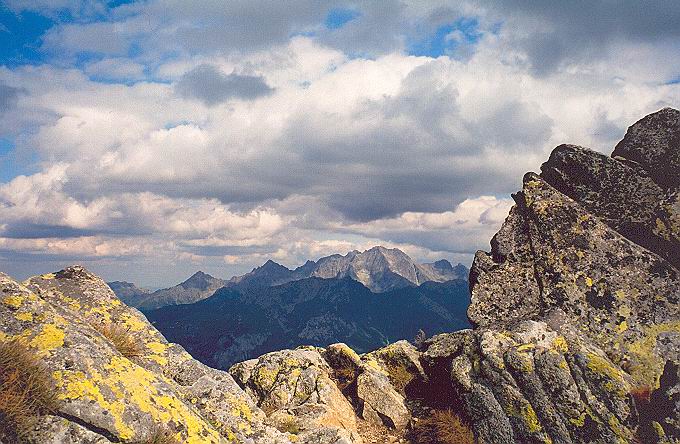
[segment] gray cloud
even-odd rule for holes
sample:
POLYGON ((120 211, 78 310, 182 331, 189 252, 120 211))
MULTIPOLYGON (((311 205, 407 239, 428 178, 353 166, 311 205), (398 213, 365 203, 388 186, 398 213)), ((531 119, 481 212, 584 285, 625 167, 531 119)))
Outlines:
POLYGON ((0 83, 0 113, 8 112, 10 110, 16 105, 19 95, 22 90, 2 83, 0 83))
POLYGON ((202 65, 193 69, 184 75, 176 85, 176 90, 182 97, 187 98, 197 99, 210 106, 235 98, 249 100, 268 95, 274 90, 268 85, 263 77, 237 74, 233 73, 226 75, 216 67, 209 65, 202 65))
MULTIPOLYGON (((514 39, 509 45, 522 48, 527 54, 534 73, 538 75, 548 75, 565 64, 586 62, 600 58, 620 49, 617 45, 621 43, 645 44, 667 42, 680 51, 680 2, 657 0, 642 2, 627 1, 614 3, 601 1, 579 2, 528 0, 496 1, 485 2, 488 8, 486 20, 498 20, 514 39)), ((680 60, 667 60, 680 70, 680 60)))

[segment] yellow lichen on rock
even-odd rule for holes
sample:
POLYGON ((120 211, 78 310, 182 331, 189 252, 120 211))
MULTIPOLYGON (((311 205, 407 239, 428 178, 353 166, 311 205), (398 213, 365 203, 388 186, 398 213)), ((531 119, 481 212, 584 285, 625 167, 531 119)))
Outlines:
POLYGON ((6 305, 15 309, 16 309, 20 308, 22 304, 24 299, 22 296, 16 295, 8 295, 10 296, 5 296, 2 300, 2 302, 6 305))
POLYGON ((57 396, 61 400, 68 400, 85 399, 95 403, 110 415, 113 420, 118 436, 124 440, 129 440, 135 436, 134 430, 124 421, 122 417, 125 407, 122 399, 110 402, 103 395, 99 387, 102 383, 103 379, 99 372, 91 368, 89 378, 83 371, 57 371, 53 372, 53 377, 56 382, 57 388, 61 389, 61 393, 57 396))
POLYGON ((566 340, 563 336, 558 336, 553 340, 552 344, 555 350, 561 353, 567 353, 569 350, 568 344, 566 340))
POLYGON ((22 321, 29 322, 33 321, 33 314, 30 312, 23 312, 21 313, 17 313, 15 316, 16 319, 22 321))
POLYGON ((603 385, 604 389, 623 398, 629 393, 630 387, 625 378, 622 370, 610 363, 604 358, 594 353, 587 353, 587 368, 594 373, 604 376, 604 381, 603 385))
POLYGON ((142 331, 148 329, 149 324, 143 321, 136 316, 129 313, 122 313, 119 318, 119 322, 126 328, 132 332, 137 332, 142 331))
POLYGON ((209 443, 216 443, 220 441, 219 434, 179 399, 169 393, 159 391, 160 380, 152 373, 122 357, 113 356, 108 364, 101 370, 89 367, 86 372, 80 371, 55 371, 53 376, 60 390, 59 399, 64 400, 82 399, 92 401, 111 416, 117 436, 123 440, 130 440, 138 436, 134 428, 125 418, 125 414, 128 410, 132 413, 136 409, 149 415, 154 424, 174 424, 185 428, 186 436, 182 441, 190 444, 209 443), (101 391, 105 389, 112 394, 107 396, 101 391))
POLYGON ((59 347, 62 347, 64 343, 65 334, 63 329, 53 324, 44 324, 40 333, 33 338, 28 344, 42 352, 48 352, 59 347))
POLYGON ((141 410, 151 415, 155 422, 164 424, 171 422, 182 424, 186 427, 187 436, 184 442, 191 444, 219 442, 219 437, 218 433, 193 412, 182 402, 177 397, 159 394, 155 386, 159 381, 154 374, 122 357, 113 356, 106 368, 111 374, 102 382, 107 386, 118 386, 128 400, 141 410))
POLYGON ((649 385, 655 387, 659 387, 659 379, 663 370, 664 360, 657 355, 654 350, 659 335, 666 333, 680 333, 680 321, 672 321, 649 326, 643 329, 643 337, 628 346, 628 351, 634 359, 629 372, 638 384, 649 385))

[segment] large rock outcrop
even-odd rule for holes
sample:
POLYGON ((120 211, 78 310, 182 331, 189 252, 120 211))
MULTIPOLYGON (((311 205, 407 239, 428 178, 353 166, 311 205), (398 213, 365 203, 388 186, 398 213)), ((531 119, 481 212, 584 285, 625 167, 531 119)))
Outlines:
POLYGON ((209 368, 196 361, 178 345, 168 343, 159 332, 149 324, 141 313, 124 305, 102 280, 81 267, 75 266, 56 273, 34 277, 21 284, 0 273, 0 342, 17 339, 38 354, 51 374, 58 399, 58 407, 53 416, 43 417, 31 442, 42 443, 68 443, 143 442, 156 428, 167 428, 179 442, 195 443, 257 442, 282 444, 290 442, 284 435, 264 425, 265 415, 240 388, 228 373, 209 368), (123 328, 140 350, 134 357, 126 357, 103 332, 111 324, 123 328))
POLYGON ((680 112, 667 108, 632 125, 611 158, 579 146, 563 145, 555 149, 539 175, 527 173, 522 191, 513 196, 516 203, 491 245, 491 253, 477 252, 470 275, 472 299, 468 314, 476 328, 434 340, 427 344, 423 358, 441 373, 442 365, 450 370, 452 396, 461 402, 478 436, 488 443, 533 442, 630 442, 636 439, 651 442, 680 439, 675 394, 677 390, 677 364, 680 360, 680 289, 678 220, 680 213, 677 196, 680 185, 680 112))

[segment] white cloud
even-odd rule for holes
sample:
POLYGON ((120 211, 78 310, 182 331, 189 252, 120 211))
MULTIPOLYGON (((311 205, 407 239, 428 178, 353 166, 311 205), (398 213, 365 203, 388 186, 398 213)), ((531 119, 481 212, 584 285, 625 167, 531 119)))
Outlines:
MULTIPOLYGON (((321 24, 327 13, 304 1, 270 9, 246 2, 209 2, 197 7, 178 2, 124 5, 107 12, 85 10, 80 2, 68 2, 58 7, 80 12, 78 18, 104 14, 108 21, 85 20, 56 26, 45 36, 43 48, 61 56, 54 64, 0 68, 0 85, 6 85, 12 108, 0 121, 0 134, 12 136, 21 152, 35 154, 37 173, 0 185, 0 253, 6 264, 19 257, 88 257, 100 264, 122 257, 148 271, 158 262, 173 270, 197 266, 239 272, 271 257, 293 267, 305 259, 383 244, 399 247, 421 259, 469 259, 476 248, 485 248, 508 211, 508 194, 518 188, 524 171, 537 170, 553 147, 564 142, 579 143, 608 153, 630 123, 664 106, 680 106, 680 84, 663 84, 679 70, 676 45, 646 25, 631 36, 610 28, 603 44, 559 53, 544 70, 536 68, 540 51, 565 44, 564 25, 541 8, 536 23, 529 23, 533 13, 518 7, 512 14, 499 5, 449 7, 449 2, 360 4, 360 16, 340 29, 328 30, 321 24), (478 17, 481 39, 465 48, 465 57, 413 57, 403 53, 412 40, 422 39, 464 15, 478 17), (256 81, 267 93, 246 95, 229 80, 229 72, 256 81), (82 67, 69 63, 82 52, 98 54, 82 67), (208 65, 213 77, 191 76, 208 65), (507 16, 499 30, 492 29, 502 11, 507 16)), ((559 17, 576 17, 579 10, 558 7, 559 17)), ((464 45, 467 37, 455 30, 449 37, 464 45)), ((121 263, 107 262, 107 270, 123 270, 121 263)), ((23 7, 42 10, 46 5, 35 3, 23 7)), ((657 15, 645 12, 648 23, 657 15)))

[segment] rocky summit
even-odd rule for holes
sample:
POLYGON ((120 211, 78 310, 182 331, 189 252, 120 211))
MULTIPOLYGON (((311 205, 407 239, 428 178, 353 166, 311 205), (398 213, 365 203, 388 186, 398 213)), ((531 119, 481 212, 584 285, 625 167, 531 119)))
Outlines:
POLYGON ((386 248, 379 245, 362 252, 352 251, 344 255, 336 254, 320 258, 316 261, 308 261, 303 265, 292 270, 270 260, 245 275, 233 277, 225 286, 233 288, 245 288, 274 286, 313 277, 328 279, 336 279, 349 278, 360 283, 375 293, 380 293, 401 288, 417 286, 427 282, 444 282, 460 279, 467 280, 468 270, 462 263, 455 266, 445 260, 440 260, 433 263, 418 264, 404 252, 396 248, 386 248))
POLYGON ((292 270, 271 260, 243 275, 233 277, 227 281, 199 271, 183 282, 175 286, 151 292, 137 287, 133 283, 115 281, 108 283, 116 295, 127 304, 145 312, 167 306, 192 304, 210 297, 219 289, 225 287, 241 291, 273 287, 310 278, 339 279, 348 278, 359 282, 375 294, 408 287, 416 287, 427 282, 436 282, 440 283, 456 280, 467 280, 469 270, 462 264, 453 266, 446 260, 419 264, 401 250, 377 246, 363 252, 353 251, 343 256, 338 254, 320 258, 316 261, 308 261, 303 265, 292 270))
MULTIPOLYGON (((0 275, 0 344, 24 348, 44 363, 57 404, 39 417, 23 439, 28 442, 63 443, 151 442, 160 426, 178 443, 335 443, 444 442, 438 431, 446 414, 449 433, 455 422, 459 435, 484 444, 537 443, 680 443, 680 274, 676 247, 680 238, 680 111, 666 108, 635 123, 609 157, 583 147, 564 145, 557 147, 538 174, 528 173, 504 224, 491 241, 491 252, 477 252, 470 274, 471 301, 468 314, 474 328, 435 336, 412 345, 402 340, 361 356, 344 344, 275 351, 219 371, 198 363, 178 345, 168 343, 140 312, 121 303, 103 281, 79 266, 18 282, 0 275)), ((4 444, 15 441, 2 436, 4 444)))

